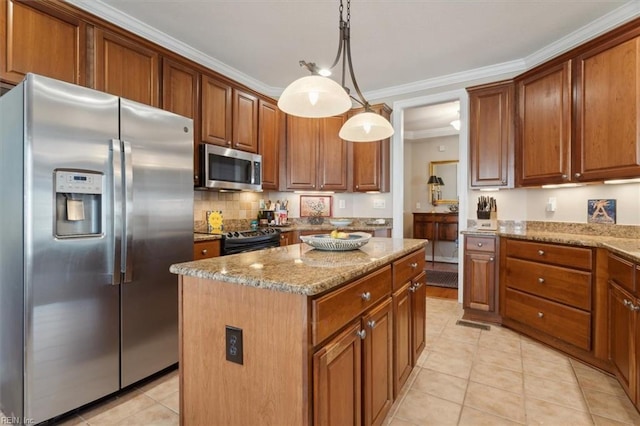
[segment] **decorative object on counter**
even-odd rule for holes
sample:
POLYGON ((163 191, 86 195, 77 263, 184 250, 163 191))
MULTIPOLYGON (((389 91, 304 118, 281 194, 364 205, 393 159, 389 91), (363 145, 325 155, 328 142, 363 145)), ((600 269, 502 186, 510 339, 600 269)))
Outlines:
POLYGON ((478 198, 477 209, 477 220, 478 218, 477 227, 478 229, 487 230, 498 230, 497 211, 497 204, 496 200, 492 197, 486 196, 481 196, 478 198))
POLYGON ((616 199, 598 199, 596 200, 588 200, 587 213, 588 214, 587 221, 589 223, 616 224, 616 199))
POLYGON ((339 13, 339 47, 334 61, 329 69, 321 69, 314 63, 308 63, 302 59, 298 64, 307 68, 313 74, 294 81, 283 91, 278 101, 278 107, 287 114, 303 117, 314 118, 329 117, 342 114, 352 107, 351 98, 364 107, 364 112, 355 115, 345 122, 339 132, 340 138, 351 142, 370 142, 386 139, 393 135, 394 130, 389 121, 380 115, 373 112, 368 101, 364 97, 356 81, 351 58, 350 35, 350 0, 347 0, 346 22, 343 17, 344 2, 340 0, 339 13), (342 70, 341 85, 328 78, 333 68, 338 64, 342 60, 342 70), (358 98, 350 95, 345 79, 347 70, 358 98))
POLYGON ((209 233, 222 233, 224 230, 223 218, 222 211, 206 211, 206 215, 207 231, 209 233))
POLYGON ((387 224, 387 220, 383 219, 373 219, 365 221, 365 225, 372 226, 378 226, 385 225, 387 224))
POLYGON ((330 217, 332 209, 332 196, 316 196, 300 195, 300 217, 308 217, 309 224, 319 225, 323 223, 325 217, 330 217))
POLYGON ((458 212, 459 210, 459 206, 456 204, 452 204, 448 205, 449 212, 458 212))
POLYGON ((320 234, 316 235, 300 236, 300 239, 305 243, 319 250, 336 251, 346 251, 358 249, 368 243, 371 236, 370 234, 361 232, 349 233, 346 238, 335 238, 328 234, 320 234))
POLYGON ((342 227, 350 225, 352 222, 352 220, 348 219, 342 219, 332 218, 334 219, 330 219, 330 224, 338 227, 342 227))

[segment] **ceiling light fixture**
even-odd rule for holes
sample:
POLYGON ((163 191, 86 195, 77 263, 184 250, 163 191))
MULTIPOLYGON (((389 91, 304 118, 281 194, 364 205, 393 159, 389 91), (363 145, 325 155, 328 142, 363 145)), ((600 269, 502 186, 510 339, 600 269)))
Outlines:
POLYGON ((355 142, 367 142, 385 139, 393 135, 394 130, 388 120, 380 115, 373 112, 369 103, 364 97, 357 83, 352 65, 350 41, 350 0, 347 0, 347 16, 345 21, 343 17, 343 0, 340 0, 339 13, 339 27, 340 35, 338 49, 333 65, 327 70, 321 69, 314 63, 309 63, 303 60, 299 62, 300 66, 305 67, 313 74, 294 81, 284 89, 278 101, 278 107, 287 114, 301 117, 314 118, 328 117, 342 114, 353 107, 352 99, 364 107, 364 111, 355 115, 345 122, 339 132, 340 139, 355 142), (342 59, 342 68, 341 85, 325 76, 338 64, 342 59), (352 84, 359 98, 351 96, 350 91, 345 84, 347 67, 352 84))

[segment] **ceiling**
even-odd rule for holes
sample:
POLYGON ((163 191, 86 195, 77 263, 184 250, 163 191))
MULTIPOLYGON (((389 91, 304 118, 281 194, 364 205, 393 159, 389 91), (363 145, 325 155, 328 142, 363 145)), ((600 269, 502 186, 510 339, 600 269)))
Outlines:
MULTIPOLYGON (((351 46, 354 69, 358 83, 367 98, 372 100, 410 93, 448 81, 454 75, 460 83, 501 68, 519 72, 593 36, 640 14, 640 0, 384 0, 351 0, 351 46)), ((297 64, 302 59, 324 66, 330 66, 336 54, 338 39, 338 0, 66 0, 78 6, 201 63, 265 94, 276 97, 292 80, 309 74, 297 64)))

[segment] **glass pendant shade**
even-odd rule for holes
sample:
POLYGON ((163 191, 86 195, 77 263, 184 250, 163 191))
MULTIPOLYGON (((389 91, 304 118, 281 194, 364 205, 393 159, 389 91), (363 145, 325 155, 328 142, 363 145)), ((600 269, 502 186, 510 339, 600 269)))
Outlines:
POLYGON ((290 115, 301 117, 314 118, 327 117, 341 114, 352 108, 352 102, 350 97, 343 87, 333 80, 326 77, 315 75, 311 75, 296 80, 286 87, 279 99, 277 104, 279 109, 290 115))
POLYGON ((376 141, 388 138, 393 135, 394 130, 390 123, 381 115, 371 112, 363 112, 355 115, 345 122, 340 130, 339 135, 341 139, 354 142, 367 142, 376 141))

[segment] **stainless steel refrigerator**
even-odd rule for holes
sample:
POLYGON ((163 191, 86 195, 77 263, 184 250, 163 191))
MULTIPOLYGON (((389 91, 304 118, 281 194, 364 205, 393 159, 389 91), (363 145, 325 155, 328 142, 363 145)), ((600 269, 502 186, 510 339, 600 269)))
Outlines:
POLYGON ((169 272, 170 264, 192 259, 193 235, 193 120, 97 91, 32 74, 0 99, 0 410, 26 423, 44 421, 106 396, 178 362, 177 277, 169 272))

